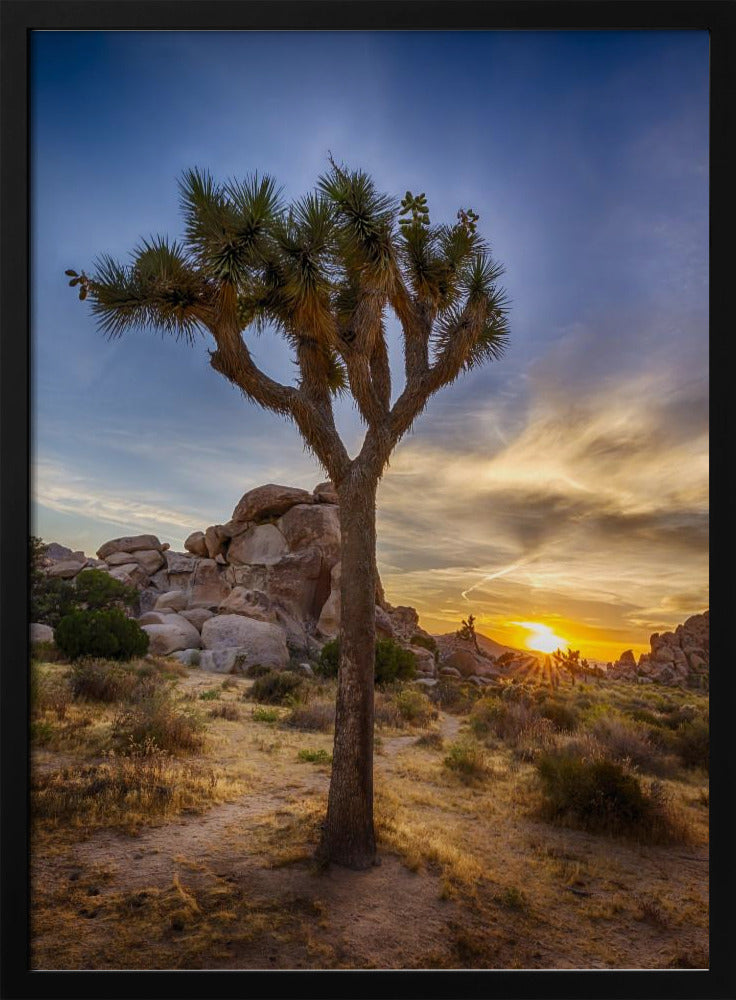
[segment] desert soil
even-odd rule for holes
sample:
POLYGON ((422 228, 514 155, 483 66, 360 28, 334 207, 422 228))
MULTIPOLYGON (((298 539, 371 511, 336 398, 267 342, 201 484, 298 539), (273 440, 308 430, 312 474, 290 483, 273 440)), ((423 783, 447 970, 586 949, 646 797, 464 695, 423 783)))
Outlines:
MULTIPOLYGON (((500 759, 488 784, 468 788, 442 766, 443 751, 417 745, 418 731, 381 737, 376 758, 377 820, 381 863, 367 872, 318 868, 311 858, 329 782, 329 767, 298 761, 299 748, 331 749, 331 734, 293 733, 252 720, 250 707, 241 703, 241 722, 218 720, 212 727, 211 761, 242 776, 247 790, 234 801, 216 804, 202 814, 182 815, 134 835, 107 829, 76 837, 47 838, 33 852, 34 968, 220 968, 224 969, 377 968, 652 968, 707 965, 708 848, 703 838, 689 846, 660 848, 553 827, 533 817, 528 769, 509 771, 500 759)), ((441 712, 438 725, 446 745, 460 736, 465 720, 441 712)), ((195 693, 212 686, 212 677, 192 670, 181 685, 195 693)), ((57 767, 71 761, 43 751, 36 756, 35 767, 57 767)), ((239 697, 247 682, 237 687, 222 698, 239 697)))

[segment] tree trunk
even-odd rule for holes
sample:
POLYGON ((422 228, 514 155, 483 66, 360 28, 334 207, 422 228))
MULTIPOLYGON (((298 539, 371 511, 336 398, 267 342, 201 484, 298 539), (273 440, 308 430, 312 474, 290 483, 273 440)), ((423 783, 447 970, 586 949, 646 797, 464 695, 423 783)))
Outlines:
POLYGON ((353 467, 339 490, 341 535, 341 606, 340 653, 333 761, 327 812, 318 856, 324 860, 355 869, 366 869, 374 863, 376 851, 373 818, 373 750, 375 627, 375 502, 377 479, 353 467))

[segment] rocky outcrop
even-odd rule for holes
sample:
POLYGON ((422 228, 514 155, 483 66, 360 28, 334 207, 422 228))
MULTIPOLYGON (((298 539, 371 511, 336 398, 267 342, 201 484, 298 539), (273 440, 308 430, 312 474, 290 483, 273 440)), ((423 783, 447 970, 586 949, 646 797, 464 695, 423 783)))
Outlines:
POLYGON ((693 615, 673 630, 654 634, 650 637, 650 652, 642 654, 637 662, 632 651, 627 649, 615 663, 607 665, 607 676, 617 680, 626 680, 644 683, 657 683, 703 690, 707 690, 709 685, 709 610, 699 614, 693 615))
MULTIPOLYGON (((99 561, 61 546, 48 546, 55 558, 46 558, 47 571, 71 580, 92 564, 140 591, 139 622, 149 635, 151 652, 167 655, 175 652, 187 660, 216 671, 245 669, 255 663, 282 667, 292 660, 315 658, 324 642, 338 634, 340 619, 340 523, 337 491, 331 482, 322 482, 312 492, 272 483, 246 492, 235 507, 231 521, 191 532, 185 542, 185 552, 172 551, 153 534, 127 536, 106 541, 98 550, 99 561), (213 639, 225 630, 228 634, 225 643, 213 639)), ((407 607, 392 607, 386 602, 380 580, 376 584, 376 624, 378 636, 391 637, 416 653, 420 675, 436 675, 434 652, 410 644, 413 637, 432 638, 420 628, 416 611, 407 607)))

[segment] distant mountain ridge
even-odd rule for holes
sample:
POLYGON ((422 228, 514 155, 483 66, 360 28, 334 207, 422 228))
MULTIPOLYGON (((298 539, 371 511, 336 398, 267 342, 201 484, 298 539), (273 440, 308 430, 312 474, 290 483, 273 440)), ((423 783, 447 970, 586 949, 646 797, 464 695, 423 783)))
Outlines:
MULTIPOLYGON (((480 650, 489 655, 496 657, 508 652, 528 656, 532 656, 536 655, 533 650, 517 648, 502 644, 495 640, 477 631, 476 636, 480 650)), ((434 638, 438 640, 449 640, 455 638, 455 632, 440 634, 435 634, 434 638)))

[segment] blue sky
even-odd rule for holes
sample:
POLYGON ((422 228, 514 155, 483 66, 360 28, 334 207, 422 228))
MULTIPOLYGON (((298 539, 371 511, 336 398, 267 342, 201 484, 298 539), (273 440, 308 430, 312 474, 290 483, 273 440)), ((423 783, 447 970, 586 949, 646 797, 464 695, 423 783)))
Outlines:
MULTIPOLYGON (((290 197, 306 193, 325 169, 327 154, 369 171, 386 192, 426 191, 433 221, 452 221, 458 208, 472 206, 505 269, 513 335, 506 357, 443 391, 399 447, 379 491, 379 566, 390 601, 415 605, 430 629, 445 632, 470 612, 501 640, 520 639, 511 621, 544 621, 603 660, 707 606, 708 182, 708 40, 705 32, 582 32, 33 33, 32 182, 35 532, 92 553, 108 537, 150 529, 179 549, 189 531, 226 521, 243 491, 269 481, 311 487, 324 476, 290 425, 251 406, 208 366, 205 340, 191 347, 138 331, 112 344, 97 333, 90 311, 67 286, 63 269, 89 267, 101 251, 124 258, 142 236, 181 233, 176 180, 185 168, 200 165, 222 180, 256 170, 273 173, 290 197)), ((260 364, 282 381, 294 374, 285 346, 267 336, 251 342, 260 364)), ((346 402, 337 417, 351 449, 360 442, 361 426, 346 402)))

